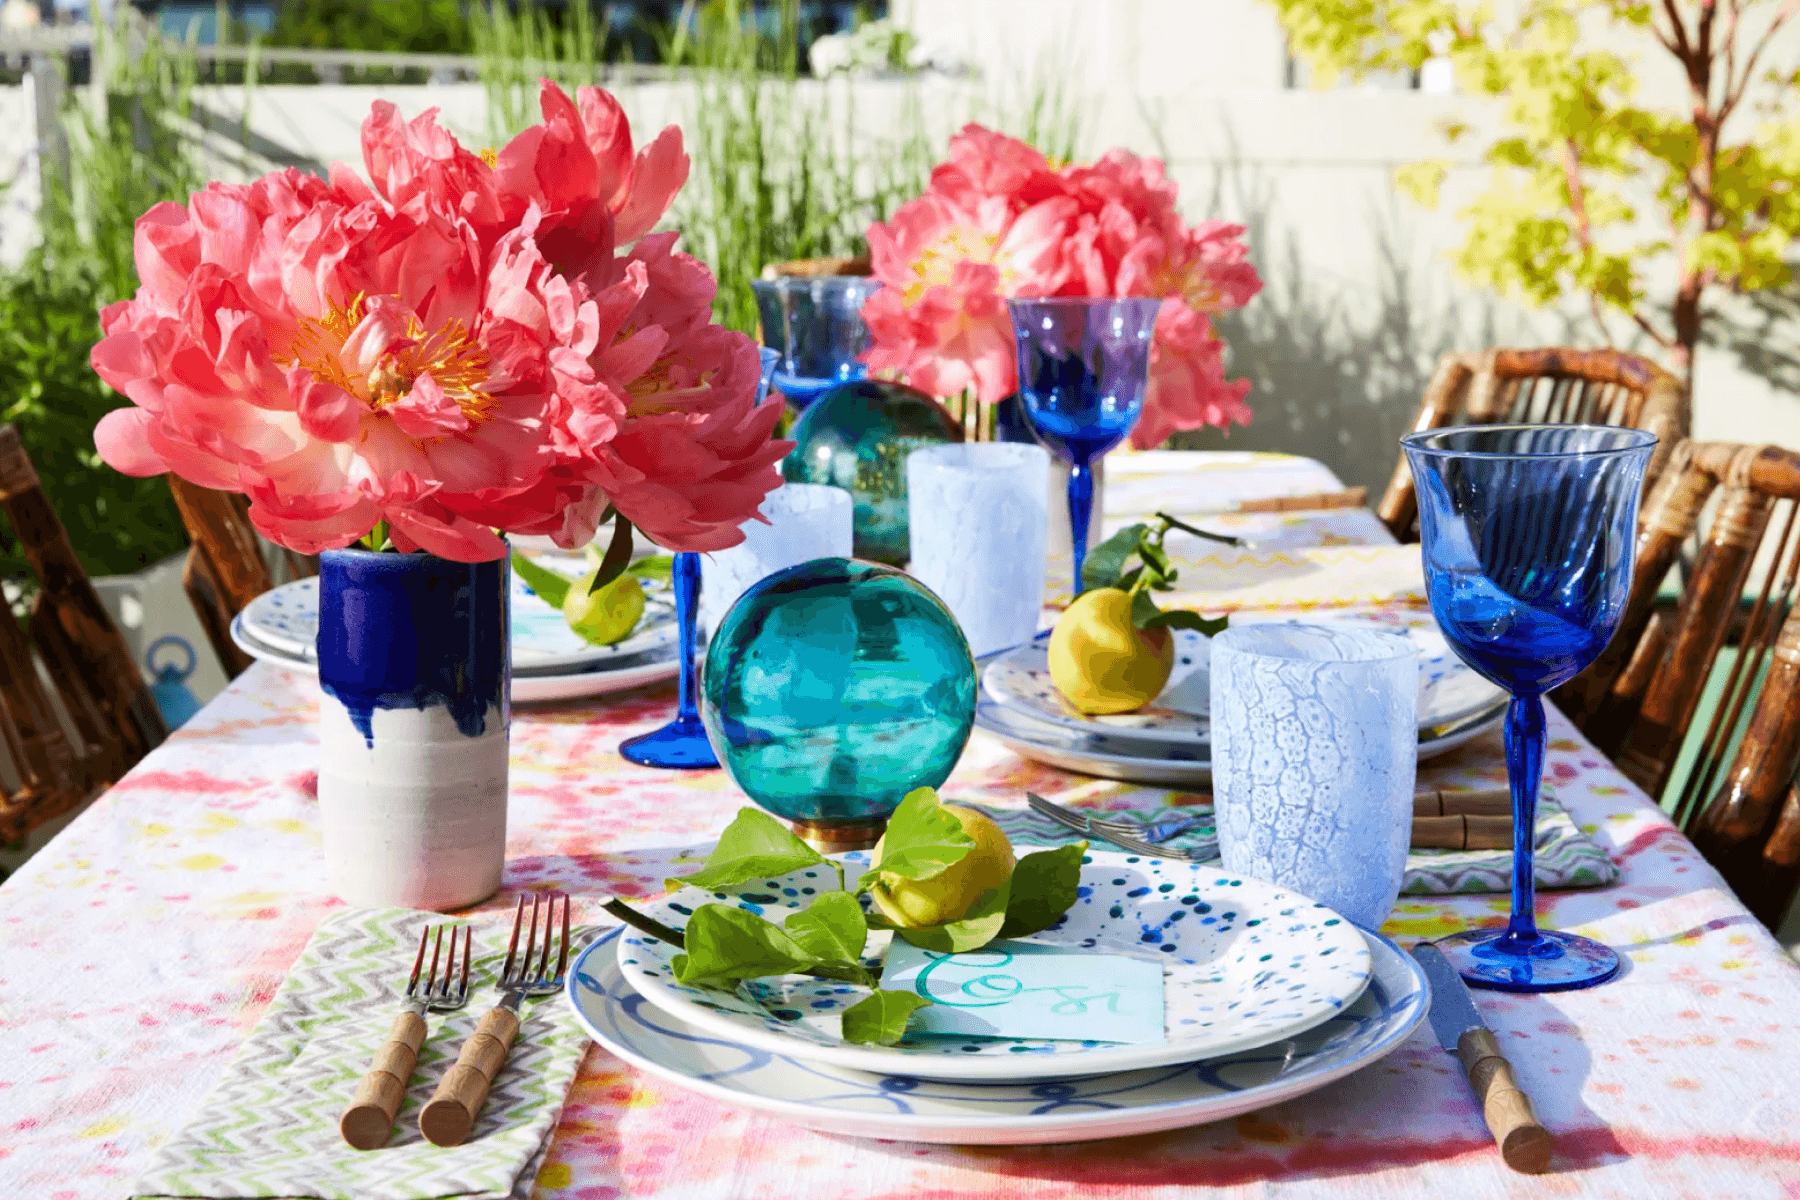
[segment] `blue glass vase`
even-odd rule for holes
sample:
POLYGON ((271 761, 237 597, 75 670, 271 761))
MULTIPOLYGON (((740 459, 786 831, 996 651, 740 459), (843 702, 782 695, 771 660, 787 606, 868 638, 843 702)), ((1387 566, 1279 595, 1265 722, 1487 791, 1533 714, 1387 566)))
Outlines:
POLYGON ((867 373, 859 358, 869 344, 869 334, 860 312, 865 302, 882 284, 870 276, 787 276, 752 282, 766 348, 777 352, 772 386, 784 396, 795 413, 804 413, 817 398, 840 383, 862 379, 867 373))
POLYGON ((1094 491, 1093 463, 1127 437, 1141 415, 1149 374, 1149 357, 1160 300, 1153 298, 1059 298, 1008 300, 1017 346, 1019 395, 1025 415, 1042 444, 1071 465, 1068 500, 1076 593, 1081 591, 1094 491))
POLYGON ((1438 944, 1470 984, 1513 992, 1543 992, 1592 986, 1613 977, 1621 965, 1614 950, 1586 938, 1536 928, 1533 841, 1545 737, 1543 694, 1572 678, 1596 658, 1614 633, 1629 591, 1640 488, 1656 438, 1645 431, 1596 426, 1478 426, 1416 433, 1402 439, 1418 491, 1426 588, 1433 611, 1451 647, 1474 670, 1512 694, 1503 731, 1514 810, 1514 871, 1511 914, 1505 931, 1473 930, 1441 940, 1438 944))
POLYGON ((959 758, 972 728, 977 688, 974 664, 966 640, 947 608, 928 589, 897 569, 866 562, 827 557, 777 572, 746 590, 722 620, 707 653, 701 712, 718 757, 737 784, 760 806, 792 823, 813 844, 843 849, 871 845, 900 801, 913 787, 942 785, 959 758))
POLYGON ((887 381, 865 380, 836 386, 803 414, 788 435, 798 444, 783 462, 783 473, 788 481, 839 486, 853 496, 853 544, 856 557, 902 567, 910 556, 910 535, 907 515, 906 458, 920 447, 963 442, 963 427, 941 404, 919 390, 887 381))

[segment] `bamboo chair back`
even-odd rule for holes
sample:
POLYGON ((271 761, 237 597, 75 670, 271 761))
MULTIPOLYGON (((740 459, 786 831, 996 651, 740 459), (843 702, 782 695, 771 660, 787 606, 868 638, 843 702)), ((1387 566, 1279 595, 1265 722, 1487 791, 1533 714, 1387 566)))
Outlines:
POLYGON ((1684 442, 1677 447, 1641 518, 1633 583, 1619 632, 1597 662, 1553 698, 1629 777, 1665 802, 1677 821, 1765 924, 1778 924, 1800 885, 1800 796, 1793 787, 1800 760, 1800 611, 1795 604, 1800 565, 1800 455, 1771 446, 1684 442), (1716 500, 1678 606, 1671 614, 1655 606, 1661 583, 1711 501, 1716 500), (1718 699, 1697 744, 1687 736, 1711 680, 1718 699), (1684 745, 1695 746, 1686 776, 1669 792, 1684 745), (1727 666, 1719 654, 1729 641, 1737 650, 1727 666))
MULTIPOLYGON (((1638 427, 1656 433, 1660 439, 1647 474, 1647 486, 1657 478, 1678 440, 1687 434, 1685 397, 1678 379, 1644 359, 1610 350, 1584 351, 1562 348, 1490 350, 1480 354, 1444 356, 1431 380, 1411 431, 1418 432, 1458 424, 1525 424, 1586 423, 1638 427)), ((1417 504, 1410 467, 1402 454, 1377 512, 1390 531, 1402 542, 1418 541, 1417 504)))
POLYGON ((108 613, 73 550, 63 526, 41 490, 38 477, 12 425, 0 425, 0 504, 40 585, 23 628, 10 612, 0 613, 0 742, 20 782, 10 795, 0 795, 0 841, 16 840, 36 825, 71 810, 114 781, 166 737, 166 728, 128 645, 108 613))
MULTIPOLYGON (((184 588, 202 626, 227 675, 235 678, 254 660, 237 646, 229 634, 232 621, 253 599, 274 587, 277 581, 249 515, 249 501, 242 495, 204 488, 172 474, 167 479, 191 542, 183 577, 184 588)), ((282 549, 279 559, 289 579, 316 574, 316 560, 282 549)))

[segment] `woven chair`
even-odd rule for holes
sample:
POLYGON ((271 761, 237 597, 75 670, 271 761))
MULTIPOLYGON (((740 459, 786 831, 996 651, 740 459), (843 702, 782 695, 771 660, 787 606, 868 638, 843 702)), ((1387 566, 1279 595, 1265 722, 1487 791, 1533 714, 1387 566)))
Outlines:
POLYGON ((128 646, 75 555, 65 529, 42 492, 37 475, 12 425, 0 426, 0 504, 40 585, 25 623, 0 613, 0 750, 7 755, 20 782, 10 794, 0 795, 0 842, 15 841, 37 825, 76 808, 119 777, 166 737, 166 728, 128 646))
POLYGON ((1631 594, 1615 638, 1591 667, 1552 698, 1628 776, 1658 797, 1759 918, 1778 925, 1800 885, 1800 798, 1793 786, 1800 759, 1800 611, 1795 605, 1800 566, 1800 455, 1771 446, 1686 442, 1678 444, 1642 515, 1631 594), (1660 585, 1704 513, 1710 515, 1677 608, 1670 612, 1656 603, 1660 585))
MULTIPOLYGON (((234 678, 254 661, 234 643, 229 633, 232 621, 250 601, 274 587, 277 581, 248 513, 248 501, 242 495, 203 488, 172 474, 166 477, 191 541, 182 583, 209 641, 227 675, 234 678)), ((283 549, 277 558, 289 579, 316 574, 316 560, 283 549)))
MULTIPOLYGON (((1659 475, 1676 443, 1687 431, 1687 408, 1679 380, 1643 358, 1617 352, 1547 348, 1526 350, 1489 350, 1481 354, 1444 356, 1431 380, 1411 431, 1422 431, 1457 424, 1494 424, 1587 423, 1631 426, 1655 432, 1660 440, 1647 472, 1647 488, 1659 475)), ((1410 468, 1401 454, 1377 513, 1400 542, 1418 541, 1417 503, 1410 468)))

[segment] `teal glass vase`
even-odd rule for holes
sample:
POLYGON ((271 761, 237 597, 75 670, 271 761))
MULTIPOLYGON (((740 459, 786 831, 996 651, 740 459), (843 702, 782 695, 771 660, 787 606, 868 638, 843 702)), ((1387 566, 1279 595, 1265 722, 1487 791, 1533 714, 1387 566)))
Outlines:
POLYGON ((784 461, 783 472, 788 481, 836 486, 849 491, 853 498, 853 545, 856 558, 904 566, 910 553, 906 490, 906 458, 916 448, 964 441, 963 428, 946 409, 922 391, 888 381, 862 380, 836 386, 808 407, 789 434, 797 444, 784 461))
POLYGON ((753 802, 794 824, 801 836, 821 847, 849 849, 871 845, 906 793, 920 786, 940 786, 955 767, 973 726, 977 687, 974 663, 966 639, 944 603, 905 573, 880 564, 826 557, 774 573, 746 590, 724 617, 707 651, 700 713, 719 761, 753 802))

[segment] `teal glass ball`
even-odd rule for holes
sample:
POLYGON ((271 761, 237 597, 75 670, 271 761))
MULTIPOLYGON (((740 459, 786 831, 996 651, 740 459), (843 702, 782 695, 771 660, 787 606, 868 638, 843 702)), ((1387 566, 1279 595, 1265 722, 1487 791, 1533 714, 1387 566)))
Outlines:
POLYGON ((912 788, 941 785, 952 771, 971 733, 977 694, 975 667, 966 639, 948 609, 933 593, 908 575, 881 564, 826 557, 777 572, 749 588, 730 609, 712 638, 705 661, 700 713, 720 763, 753 801, 784 819, 822 824, 884 821, 912 788))
POLYGON ((905 459, 914 449, 964 441, 963 428, 943 406, 921 391, 891 381, 863 380, 835 386, 808 407, 788 435, 798 444, 783 462, 783 474, 789 481, 837 486, 850 492, 853 498, 853 547, 856 557, 903 567, 909 556, 905 459))

